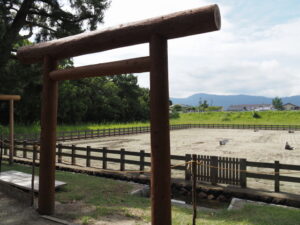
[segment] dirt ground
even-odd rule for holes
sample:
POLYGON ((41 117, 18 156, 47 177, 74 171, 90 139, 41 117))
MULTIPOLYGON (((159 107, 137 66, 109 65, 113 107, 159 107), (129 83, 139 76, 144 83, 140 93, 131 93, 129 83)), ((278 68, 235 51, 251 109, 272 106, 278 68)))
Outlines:
MULTIPOLYGON (((252 130, 226 129, 201 129, 196 128, 192 129, 188 129, 171 131, 171 154, 176 155, 194 154, 219 156, 245 158, 249 161, 264 162, 273 162, 278 159, 280 163, 298 165, 300 164, 300 132, 288 133, 288 131, 282 131, 260 130, 256 131, 252 130), (284 150, 285 142, 288 142, 290 146, 294 147, 293 151, 284 150), (220 145, 219 140, 227 140, 226 145, 220 145)), ((108 137, 96 139, 89 139, 62 143, 64 144, 73 144, 84 147, 88 145, 94 148, 100 148, 105 147, 117 150, 124 148, 129 151, 137 151, 144 150, 150 153, 150 133, 145 134, 129 135, 124 136, 108 137)), ((248 186, 250 187, 274 190, 274 185, 272 181, 253 179, 248 179, 248 186)), ((298 194, 300 194, 300 184, 281 182, 281 190, 298 194)), ((255 169, 253 170, 269 173, 274 171, 266 169, 255 169)), ((291 176, 295 176, 300 177, 300 172, 295 174, 295 171, 291 176)), ((282 172, 288 173, 291 171, 283 171, 282 172)))

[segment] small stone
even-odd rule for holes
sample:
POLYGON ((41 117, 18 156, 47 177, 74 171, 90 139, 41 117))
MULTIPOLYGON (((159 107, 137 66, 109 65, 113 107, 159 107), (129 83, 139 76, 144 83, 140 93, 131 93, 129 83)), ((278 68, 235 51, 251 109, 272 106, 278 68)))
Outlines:
POLYGON ((208 195, 207 198, 208 200, 212 200, 215 199, 215 196, 212 194, 208 195))
POLYGON ((204 192, 200 192, 199 194, 198 192, 198 197, 201 199, 206 199, 207 198, 207 194, 204 192))

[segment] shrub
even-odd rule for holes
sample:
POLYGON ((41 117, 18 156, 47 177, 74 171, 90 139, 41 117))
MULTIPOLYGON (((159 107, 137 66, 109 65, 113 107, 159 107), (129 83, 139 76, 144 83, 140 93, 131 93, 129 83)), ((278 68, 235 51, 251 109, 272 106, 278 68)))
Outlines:
POLYGON ((262 117, 256 112, 253 112, 252 117, 257 119, 262 117))

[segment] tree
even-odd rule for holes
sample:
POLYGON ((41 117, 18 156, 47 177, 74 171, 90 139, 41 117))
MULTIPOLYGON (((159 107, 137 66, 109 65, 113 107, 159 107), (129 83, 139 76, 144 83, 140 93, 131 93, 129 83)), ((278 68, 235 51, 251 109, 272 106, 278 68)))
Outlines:
POLYGON ((0 5, 0 72, 2 71, 10 58, 14 58, 14 53, 16 50, 13 46, 21 40, 26 40, 32 37, 38 42, 80 33, 86 30, 94 30, 97 28, 97 24, 103 22, 103 12, 109 5, 108 0, 22 0, 1 0, 0 5))
POLYGON ((180 112, 184 109, 183 108, 181 105, 177 104, 173 106, 173 108, 176 112, 180 112))
POLYGON ((272 104, 275 109, 279 110, 283 110, 284 109, 283 106, 282 99, 278 97, 276 97, 272 100, 272 104))
POLYGON ((208 107, 209 106, 206 99, 205 101, 204 99, 203 104, 201 101, 201 104, 199 106, 199 110, 201 111, 205 111, 208 107))

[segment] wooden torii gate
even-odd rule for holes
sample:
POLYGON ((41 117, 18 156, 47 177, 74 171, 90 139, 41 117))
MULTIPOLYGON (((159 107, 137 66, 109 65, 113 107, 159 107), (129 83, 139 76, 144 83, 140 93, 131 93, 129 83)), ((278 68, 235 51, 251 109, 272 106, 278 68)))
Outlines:
POLYGON ((170 147, 169 124, 169 98, 168 75, 168 63, 167 40, 197 34, 219 30, 221 26, 220 12, 217 4, 179 12, 138 22, 122 25, 104 30, 90 32, 20 48, 17 53, 18 58, 25 63, 36 63, 42 61, 44 62, 42 104, 41 129, 40 172, 38 211, 42 214, 54 214, 55 149, 56 150, 57 105, 58 97, 58 81, 98 76, 117 75, 127 73, 150 72, 150 111, 151 133, 151 192, 152 224, 171 225, 170 170, 170 147), (61 70, 57 70, 57 60, 134 45, 148 42, 150 46, 150 57, 144 57, 61 70))
POLYGON ((9 101, 9 150, 10 148, 9 155, 9 163, 10 165, 13 164, 14 148, 14 101, 18 101, 22 98, 18 95, 0 95, 0 101, 9 101))

